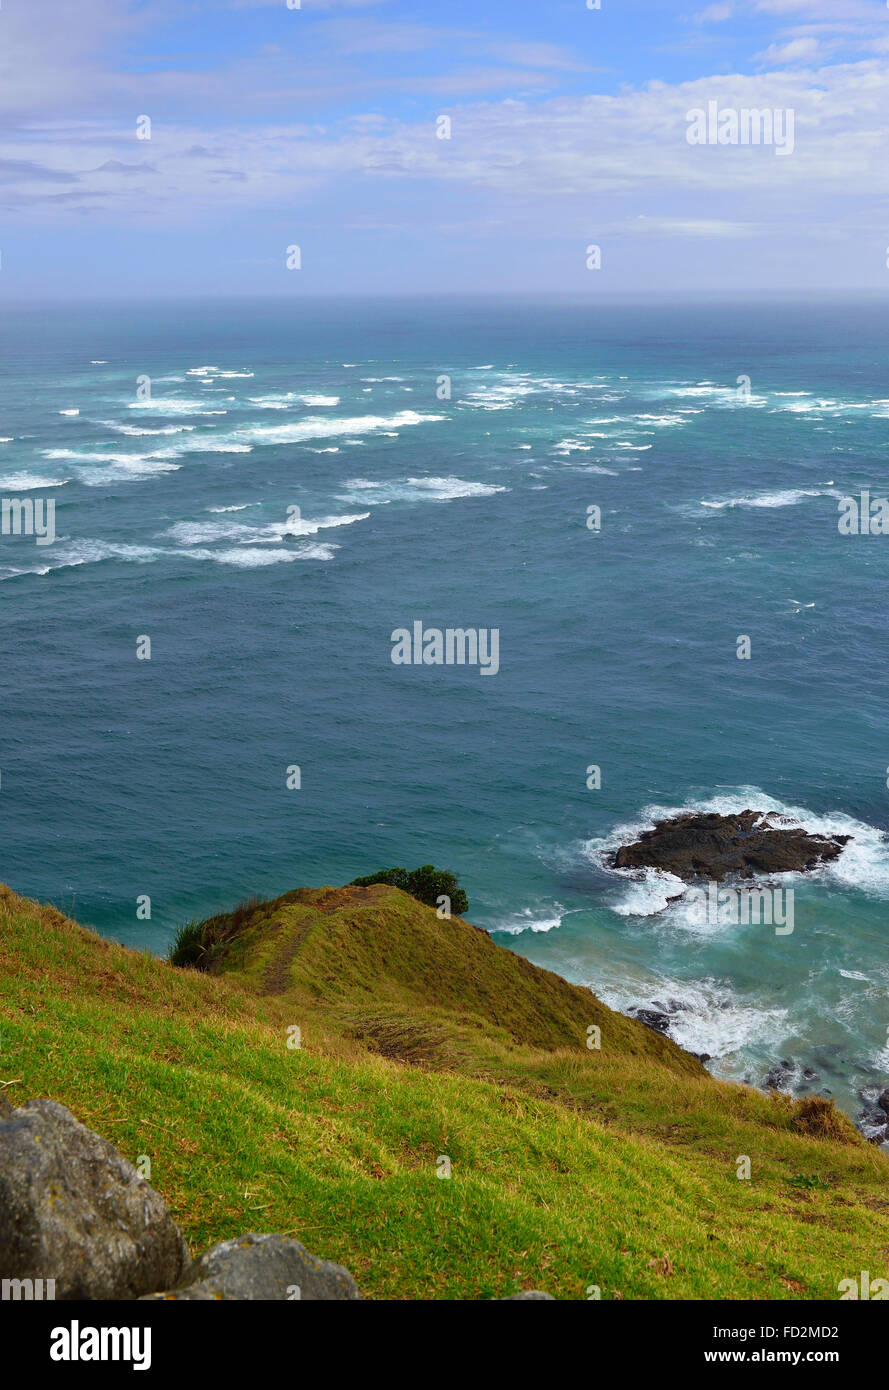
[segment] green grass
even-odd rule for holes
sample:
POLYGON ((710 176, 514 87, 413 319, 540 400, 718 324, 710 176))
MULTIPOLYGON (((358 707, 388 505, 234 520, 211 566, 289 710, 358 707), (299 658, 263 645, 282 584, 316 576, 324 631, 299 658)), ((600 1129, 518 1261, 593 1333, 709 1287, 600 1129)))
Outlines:
POLYGON ((695 1059, 634 1020, 614 1014, 589 993, 517 957, 459 918, 448 922, 395 888, 376 886, 297 892, 214 919, 204 935, 214 943, 206 971, 179 968, 99 938, 58 914, 0 888, 0 1081, 17 1104, 34 1095, 58 1099, 132 1158, 150 1156, 152 1184, 165 1196, 194 1249, 248 1230, 281 1231, 352 1270, 365 1296, 380 1298, 488 1298, 536 1286, 563 1298, 584 1298, 594 1284, 605 1298, 837 1298, 837 1282, 868 1268, 872 1278, 889 1273, 889 1193, 887 1161, 826 1103, 797 1105, 712 1079, 695 1059), (588 1026, 601 1028, 601 1050, 586 1048, 588 1026), (752 1180, 736 1178, 740 1155, 750 1156, 752 1180), (436 1176, 443 1154, 452 1162, 449 1180, 436 1176), (286 1045, 293 1025, 301 1030, 301 1048, 286 1045))

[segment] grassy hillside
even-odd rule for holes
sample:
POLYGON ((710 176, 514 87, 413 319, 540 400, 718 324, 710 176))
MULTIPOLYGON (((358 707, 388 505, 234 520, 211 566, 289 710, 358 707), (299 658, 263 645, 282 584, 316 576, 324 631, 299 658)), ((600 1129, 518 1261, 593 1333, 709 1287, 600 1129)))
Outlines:
POLYGON ((152 1182, 169 1202, 194 1248, 246 1230, 278 1230, 352 1269, 365 1296, 381 1298, 497 1298, 527 1286, 578 1299, 594 1284, 605 1298, 837 1298, 837 1281, 868 1268, 872 1277, 889 1273, 889 1191, 887 1161, 824 1103, 794 1104, 713 1080, 693 1057, 579 989, 500 947, 459 918, 447 921, 396 889, 379 886, 296 892, 203 925, 210 973, 185 970, 106 941, 48 909, 0 888, 0 1080, 16 1103, 37 1095, 57 1098, 131 1157, 150 1156, 152 1182), (586 1047, 590 1024, 601 1029, 601 1049, 586 1047), (751 1181, 736 1176, 742 1155, 750 1157, 751 1181), (451 1178, 439 1178, 441 1155, 451 1159, 451 1178), (300 1028, 301 1047, 287 1047, 292 1027, 300 1028))

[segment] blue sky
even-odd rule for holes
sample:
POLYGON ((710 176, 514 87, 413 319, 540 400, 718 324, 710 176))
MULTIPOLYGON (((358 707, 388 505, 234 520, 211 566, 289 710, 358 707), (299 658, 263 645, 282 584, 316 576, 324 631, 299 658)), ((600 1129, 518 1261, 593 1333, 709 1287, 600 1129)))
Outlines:
POLYGON ((273 0, 3 0, 0 19, 0 289, 6 299, 84 295, 404 293, 583 293, 852 289, 880 292, 889 282, 889 7, 881 0, 602 0, 598 11, 579 0, 524 3, 405 0, 303 0, 299 10, 273 0), (726 107, 794 111, 794 150, 783 158, 770 146, 691 146, 686 139, 689 111, 712 101, 726 107), (587 269, 587 245, 601 246, 601 270, 587 269), (301 247, 301 270, 286 270, 286 251, 301 247), (151 140, 137 139, 139 116, 151 117, 151 140), (451 119, 450 139, 437 138, 443 115, 451 119))

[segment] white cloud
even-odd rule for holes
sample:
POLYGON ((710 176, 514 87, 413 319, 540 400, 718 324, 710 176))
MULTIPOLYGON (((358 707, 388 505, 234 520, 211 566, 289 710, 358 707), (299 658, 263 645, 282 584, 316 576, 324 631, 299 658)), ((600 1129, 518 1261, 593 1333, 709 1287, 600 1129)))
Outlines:
POLYGON ((819 52, 819 42, 813 37, 801 37, 782 44, 772 44, 764 51, 756 55, 757 59, 776 66, 801 62, 811 62, 817 59, 819 52))
POLYGON ((731 18, 734 12, 734 5, 730 3, 715 3, 710 5, 704 10, 694 16, 695 22, 703 24, 708 23, 721 23, 731 18))
POLYGON ((757 235, 766 230, 758 224, 712 218, 680 218, 639 214, 636 219, 615 224, 608 231, 640 236, 718 239, 733 239, 757 235))
MULTIPOLYGON (((200 218, 233 201, 232 182, 238 180, 237 207, 289 208, 294 196, 359 178, 364 186, 431 181, 457 188, 476 201, 502 202, 511 215, 552 217, 554 207, 593 200, 599 216, 614 218, 617 208, 608 204, 635 193, 672 197, 745 200, 745 217, 694 207, 684 219, 708 236, 705 224, 770 221, 772 211, 809 203, 828 206, 839 192, 871 198, 889 193, 889 164, 885 159, 885 131, 889 123, 889 66, 873 58, 860 63, 806 71, 710 77, 672 86, 659 82, 617 94, 451 104, 452 139, 438 140, 432 119, 407 124, 376 113, 324 127, 309 123, 258 123, 209 128, 199 123, 156 123, 151 142, 137 142, 134 130, 113 130, 95 122, 35 124, 27 133, 27 161, 76 183, 78 192, 139 218, 200 218), (721 106, 792 109, 795 113, 795 147, 792 155, 778 160, 771 148, 690 146, 686 141, 687 113, 713 99, 721 106)), ((28 176, 17 190, 29 204, 48 204, 50 191, 28 176)), ((0 159, 22 160, 22 140, 0 141, 0 159)), ((0 206, 16 201, 15 165, 0 206)))
MULTIPOLYGON (((756 0, 755 8, 760 12, 776 15, 805 14, 815 17, 837 18, 838 12, 837 0, 756 0)), ((860 18, 874 20, 874 6, 867 0, 842 0, 842 16, 847 19, 860 18)))
MULTIPOLYGON (((367 8, 371 6, 387 3, 387 0, 301 0, 301 4, 295 8, 311 11, 315 10, 350 9, 367 8)), ((280 7, 285 4, 285 0, 227 0, 225 7, 232 10, 280 7)), ((211 0, 215 4, 217 0, 211 0)))

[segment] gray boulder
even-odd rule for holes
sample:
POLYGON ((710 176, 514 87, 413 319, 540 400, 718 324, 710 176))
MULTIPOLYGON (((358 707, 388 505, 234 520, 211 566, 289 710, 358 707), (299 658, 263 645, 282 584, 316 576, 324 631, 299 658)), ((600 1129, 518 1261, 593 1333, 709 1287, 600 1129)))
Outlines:
POLYGON ((534 1300, 555 1301, 553 1296, 538 1290, 526 1290, 507 1297, 500 1301, 534 1300))
POLYGON ((134 1299, 149 1291, 169 1286, 182 1278, 189 1259, 183 1236, 161 1197, 108 1142, 85 1127, 64 1106, 50 1100, 34 1100, 0 1116, 0 1278, 54 1279, 57 1299, 134 1299))
POLYGON ((166 1292, 147 1295, 147 1299, 184 1301, 233 1300, 357 1300, 361 1297, 353 1278, 345 1268, 312 1255, 298 1241, 275 1234, 256 1234, 250 1233, 229 1239, 212 1247, 196 1260, 183 1284, 166 1292))

